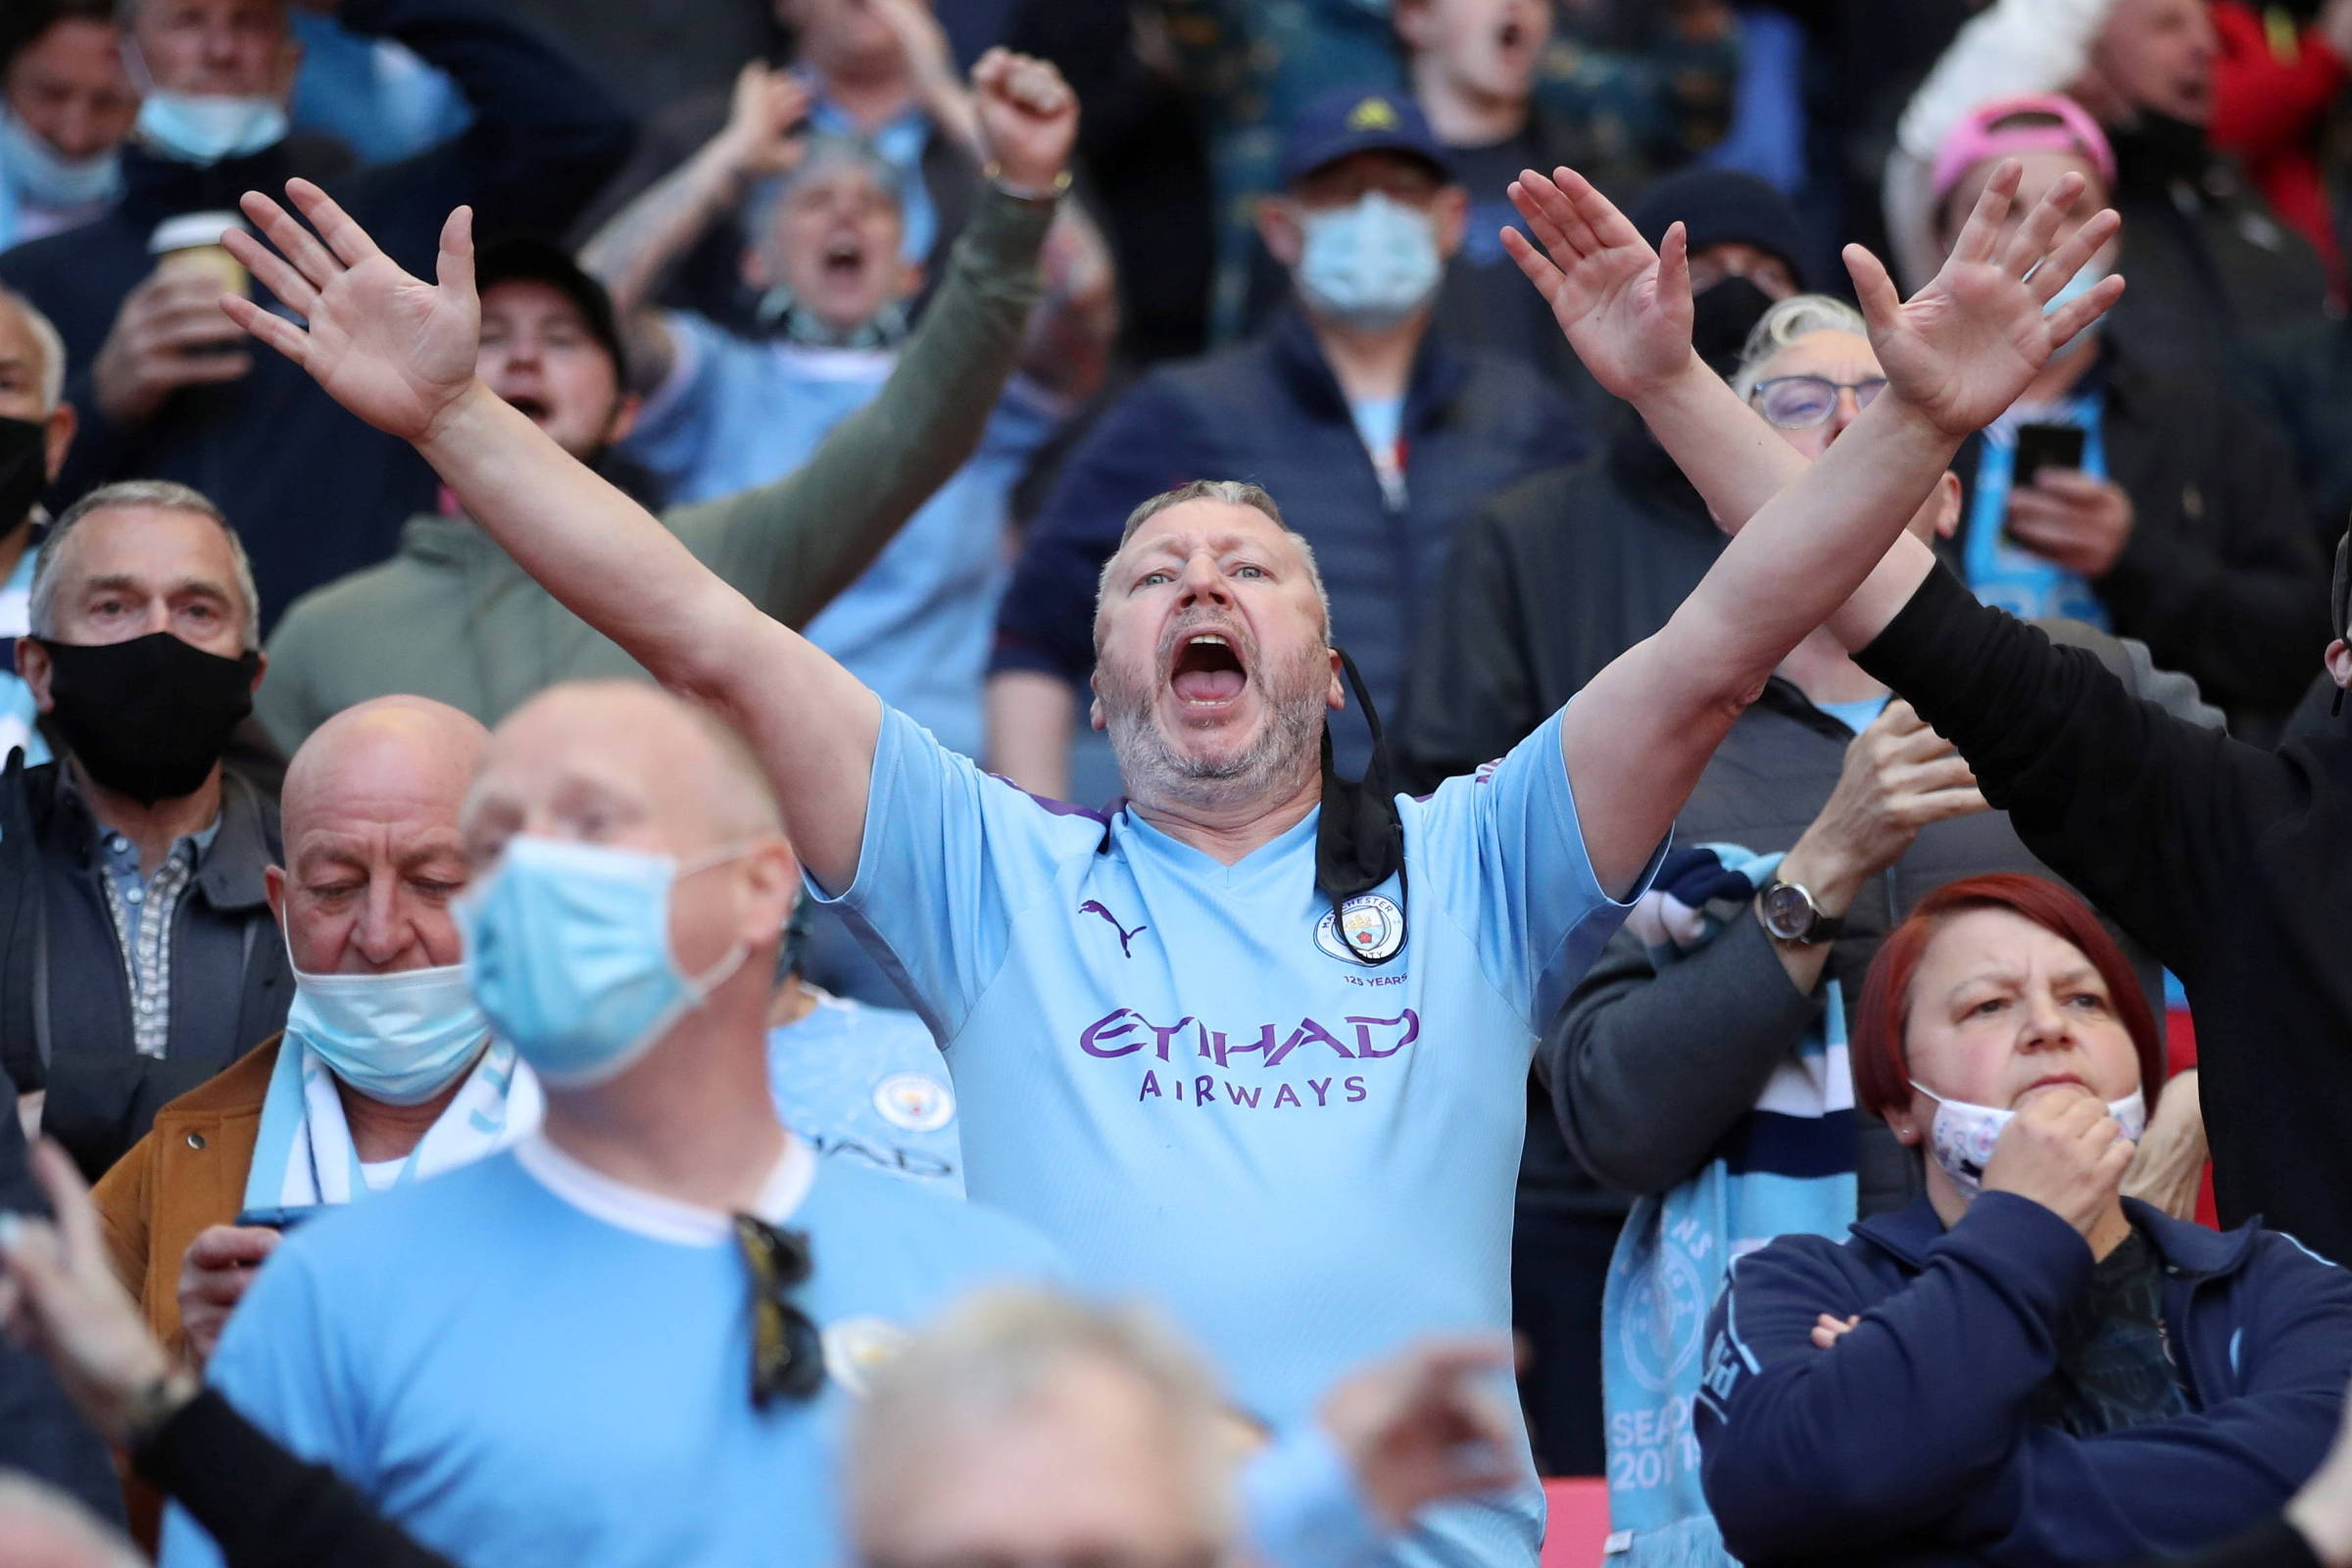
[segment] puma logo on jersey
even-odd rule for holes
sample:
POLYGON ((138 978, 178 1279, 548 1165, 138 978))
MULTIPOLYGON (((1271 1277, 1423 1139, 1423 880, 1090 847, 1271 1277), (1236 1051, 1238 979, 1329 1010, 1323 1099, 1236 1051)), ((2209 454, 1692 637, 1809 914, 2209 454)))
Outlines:
POLYGON ((1121 943, 1123 956, 1132 957, 1131 942, 1134 937, 1142 934, 1150 928, 1144 924, 1130 930, 1124 927, 1100 901, 1088 900, 1080 906, 1078 912, 1098 914, 1117 932, 1121 943))

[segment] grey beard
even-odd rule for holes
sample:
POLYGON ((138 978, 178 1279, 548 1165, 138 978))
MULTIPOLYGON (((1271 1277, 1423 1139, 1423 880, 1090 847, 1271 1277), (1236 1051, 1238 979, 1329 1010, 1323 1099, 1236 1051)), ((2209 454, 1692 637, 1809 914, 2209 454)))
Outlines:
POLYGON ((1316 692, 1285 693, 1269 702, 1272 719, 1247 750, 1227 760, 1211 761, 1190 756, 1173 745, 1152 720, 1152 693, 1112 692, 1106 728, 1127 796, 1140 801, 1177 800, 1208 805, 1250 799, 1291 782, 1285 774, 1317 765, 1322 704, 1316 692))

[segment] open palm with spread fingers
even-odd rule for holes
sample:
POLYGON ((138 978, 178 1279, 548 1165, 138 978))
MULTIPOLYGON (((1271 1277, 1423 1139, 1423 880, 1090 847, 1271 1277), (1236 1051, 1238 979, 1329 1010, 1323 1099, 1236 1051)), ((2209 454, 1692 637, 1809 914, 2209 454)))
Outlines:
POLYGON ((232 229, 223 241, 252 273, 308 322, 300 326, 238 296, 224 296, 221 306, 240 326, 304 368, 345 408, 386 432, 416 443, 427 440, 443 416, 474 383, 479 325, 469 208, 458 208, 443 226, 437 263, 438 287, 404 272, 343 209, 315 184, 296 178, 287 184, 287 196, 318 232, 312 234, 275 201, 255 191, 242 197, 241 207, 271 244, 232 229))
POLYGON ((2115 303, 2125 287, 2121 276, 2108 277, 2081 298, 2046 316, 2044 307, 2119 227, 2114 211, 2099 212, 2059 244, 2056 235, 2085 187, 2082 175, 2070 173, 2056 182, 2014 232, 2002 232, 2020 178, 2020 165, 2010 160, 1994 172, 1939 272, 1908 302, 1901 301, 1883 264, 1861 246, 1848 246, 1843 255, 1890 390, 1953 440, 1963 439, 2005 412, 2056 351, 2115 303))
POLYGON ((1693 364, 1690 342, 1692 311, 1684 224, 1674 223, 1663 238, 1663 251, 1653 250, 1618 209, 1573 170, 1562 167, 1549 177, 1528 170, 1509 186, 1508 195, 1543 249, 1514 227, 1502 230, 1503 246, 1538 289, 1582 361, 1606 390, 1637 404, 1646 392, 1693 364))

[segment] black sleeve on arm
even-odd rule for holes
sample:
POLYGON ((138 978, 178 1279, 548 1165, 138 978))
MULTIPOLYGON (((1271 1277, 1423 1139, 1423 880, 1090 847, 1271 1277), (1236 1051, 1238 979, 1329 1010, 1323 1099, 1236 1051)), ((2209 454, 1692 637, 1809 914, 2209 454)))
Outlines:
POLYGON ((2028 848, 2179 973, 2194 968, 2214 900, 2240 876, 2263 799, 2286 770, 2275 757, 2171 715, 2134 696, 2088 650, 2057 647, 2038 629, 1978 603, 1956 579, 1937 568, 1874 641, 1855 655, 1857 663, 1907 701, 1967 759, 1989 804, 2005 811, 2028 848))
POLYGON ((418 1545, 329 1469, 302 1462, 251 1423, 215 1391, 205 1390, 170 1417, 132 1457, 137 1472, 183 1506, 219 1543, 227 1568, 306 1568, 326 1562, 341 1568, 455 1568, 449 1560, 418 1545))
POLYGON ((426 224, 434 236, 450 209, 464 202, 475 206, 477 237, 519 226, 560 232, 571 223, 627 158, 636 129, 624 106, 563 49, 482 0, 343 0, 340 17, 353 31, 395 39, 453 79, 473 114, 472 123, 458 137, 405 160, 352 176, 363 218, 426 224))
POLYGON ((1421 793, 1507 752, 1549 715, 1541 707, 1518 594, 1513 590, 1514 566, 1500 520, 1491 503, 1475 514, 1457 536, 1436 601, 1424 618, 1415 657, 1408 664, 1396 743, 1404 760, 1406 790, 1421 793))
POLYGON ((1817 1011, 1816 998, 1796 991, 1757 919, 1746 912, 1703 947, 1658 971, 1632 933, 1620 929, 1542 1037, 1535 1061, 1566 1142, 1584 1167, 1611 1188, 1637 1195, 1661 1194, 1695 1173, 1718 1144, 1754 1105, 1771 1075, 1798 1045, 1817 1011))

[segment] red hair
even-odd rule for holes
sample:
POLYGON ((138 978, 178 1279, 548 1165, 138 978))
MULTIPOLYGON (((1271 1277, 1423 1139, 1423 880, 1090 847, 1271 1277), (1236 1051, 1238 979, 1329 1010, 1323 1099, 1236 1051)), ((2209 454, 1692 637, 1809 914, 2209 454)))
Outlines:
POLYGON ((1930 894, 1881 946, 1867 973, 1856 1014, 1849 1052, 1858 1108, 1879 1116, 1912 1103, 1906 1049, 1913 979, 1931 942, 1953 917, 1977 909, 2003 909, 2054 933, 2081 951, 2102 978, 2116 1012, 2132 1038, 2138 1060, 2142 1093, 2152 1109, 2165 1077, 2164 1042, 2132 962, 2086 903, 2068 889, 2046 879, 2016 873, 1994 873, 1956 880, 1930 894))

